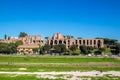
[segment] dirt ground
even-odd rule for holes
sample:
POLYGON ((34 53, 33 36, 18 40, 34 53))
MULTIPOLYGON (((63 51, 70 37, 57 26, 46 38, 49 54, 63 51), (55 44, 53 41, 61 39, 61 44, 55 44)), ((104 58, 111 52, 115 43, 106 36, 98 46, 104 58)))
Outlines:
POLYGON ((79 76, 80 77, 83 76, 98 77, 99 76, 100 77, 105 75, 116 76, 120 76, 120 71, 111 71, 105 72, 99 71, 95 71, 81 72, 77 71, 79 72, 75 71, 77 72, 0 72, 0 74, 7 74, 22 75, 38 75, 35 77, 40 78, 44 78, 55 79, 59 77, 60 78, 67 80, 80 80, 79 76))

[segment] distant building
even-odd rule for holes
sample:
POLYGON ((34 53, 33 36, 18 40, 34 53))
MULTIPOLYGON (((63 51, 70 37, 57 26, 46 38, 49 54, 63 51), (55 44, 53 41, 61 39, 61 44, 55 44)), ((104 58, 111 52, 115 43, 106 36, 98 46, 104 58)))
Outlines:
POLYGON ((18 53, 23 54, 23 53, 28 54, 34 53, 33 50, 33 48, 39 48, 39 45, 34 45, 30 44, 32 45, 26 44, 18 46, 17 51, 18 49, 18 53))
POLYGON ((7 43, 14 43, 19 40, 21 40, 23 43, 23 45, 18 46, 17 50, 18 50, 19 53, 27 53, 25 54, 29 53, 33 53, 33 48, 39 48, 39 45, 43 46, 45 44, 43 40, 42 41, 42 36, 40 35, 37 35, 33 36, 28 36, 19 38, 13 37, 9 38, 11 39, 5 40, 1 40, 0 42, 7 43))
POLYGON ((17 37, 10 37, 5 40, 0 40, 0 42, 7 43, 14 43, 19 40, 17 37))
POLYGON ((97 48, 103 48, 104 46, 104 40, 102 39, 76 39, 71 36, 64 36, 60 33, 55 33, 52 38, 48 37, 46 41, 44 41, 43 42, 42 37, 41 35, 29 36, 19 38, 13 37, 12 37, 7 40, 0 40, 0 42, 7 43, 14 43, 19 40, 23 41, 23 45, 18 46, 17 51, 18 49, 18 53, 27 53, 25 54, 33 53, 33 48, 39 48, 39 46, 44 46, 42 45, 48 44, 52 46, 55 45, 59 44, 63 44, 67 47, 65 48, 70 48, 70 46, 76 44, 74 45, 78 45, 78 49, 81 48, 79 47, 83 45, 87 46, 91 46, 97 48))
POLYGON ((43 45, 43 43, 42 36, 40 35, 36 35, 34 36, 28 36, 19 38, 19 40, 22 40, 23 42, 23 44, 30 44, 28 45, 32 44, 36 44, 37 45, 38 44, 43 45))
POLYGON ((33 48, 39 48, 39 45, 42 46, 45 44, 43 40, 42 41, 42 36, 41 35, 37 35, 35 36, 28 36, 19 38, 19 40, 22 40, 23 41, 23 45, 18 46, 18 48, 17 48, 19 53, 33 53, 33 48))
POLYGON ((54 36, 52 38, 48 37, 47 42, 47 44, 52 45, 63 44, 68 48, 72 45, 74 44, 79 46, 77 47, 80 48, 80 46, 84 45, 87 46, 91 46, 97 48, 103 48, 104 46, 104 40, 102 39, 76 39, 70 36, 64 36, 60 33, 58 33, 54 34, 54 36))

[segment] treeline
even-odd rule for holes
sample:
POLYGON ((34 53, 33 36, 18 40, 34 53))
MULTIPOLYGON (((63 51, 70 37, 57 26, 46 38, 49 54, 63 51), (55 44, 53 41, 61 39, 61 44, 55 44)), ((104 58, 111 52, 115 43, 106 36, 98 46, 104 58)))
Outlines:
POLYGON ((104 45, 105 43, 104 48, 96 48, 91 46, 87 46, 83 45, 79 47, 79 48, 78 50, 78 45, 72 45, 67 49, 65 45, 64 44, 60 44, 52 46, 51 46, 47 44, 41 47, 41 46, 38 48, 33 49, 34 53, 39 52, 39 54, 47 54, 45 53, 49 54, 54 53, 58 53, 60 55, 74 55, 85 54, 83 55, 92 54, 94 55, 97 54, 95 55, 100 54, 104 54, 102 55, 109 54, 107 55, 113 54, 118 55, 120 52, 120 44, 117 40, 113 39, 103 38, 101 39, 104 39, 104 45))
MULTIPOLYGON (((47 44, 43 46, 40 46, 39 44, 39 48, 34 48, 33 51, 34 53, 45 54, 49 54, 56 53, 54 54, 58 53, 60 55, 74 55, 85 54, 83 55, 92 54, 112 54, 110 53, 118 55, 120 52, 120 44, 117 40, 113 39, 105 38, 101 38, 104 39, 104 48, 97 48, 89 46, 87 46, 83 45, 79 47, 79 48, 78 50, 78 45, 72 45, 67 49, 65 45, 61 44, 56 45, 52 46, 51 46, 47 44)), ((0 53, 5 54, 10 54, 17 53, 17 48, 18 46, 23 44, 23 42, 21 41, 17 41, 14 43, 0 43, 0 53)), ((25 33, 21 33, 20 37, 21 36, 25 36, 27 34, 23 35, 25 33)), ((101 39, 100 37, 99 39, 101 39)))
POLYGON ((23 44, 23 42, 21 41, 17 41, 14 43, 0 43, 0 53, 5 54, 10 54, 17 53, 17 48, 18 46, 23 44))
POLYGON ((77 45, 73 45, 69 48, 67 49, 65 45, 64 44, 60 44, 52 46, 51 46, 47 44, 43 46, 39 48, 35 48, 33 49, 34 53, 38 52, 38 53, 43 55, 46 54, 51 54, 55 53, 53 54, 66 55, 77 55, 81 54, 85 55, 89 54, 96 55, 103 55, 101 54, 106 55, 104 54, 110 55, 111 53, 117 55, 120 53, 120 44, 116 44, 114 47, 114 49, 107 48, 106 46, 103 48, 94 48, 90 46, 83 46, 85 45, 81 46, 80 46, 79 50, 77 45))

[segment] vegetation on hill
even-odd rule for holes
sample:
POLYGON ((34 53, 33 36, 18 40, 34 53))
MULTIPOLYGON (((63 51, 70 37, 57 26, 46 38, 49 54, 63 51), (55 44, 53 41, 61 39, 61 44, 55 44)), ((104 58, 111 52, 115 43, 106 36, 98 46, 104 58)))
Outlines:
POLYGON ((20 32, 19 37, 24 37, 28 35, 28 34, 24 32, 20 32))
MULTIPOLYGON (((105 54, 109 55, 108 54, 110 55, 111 53, 114 54, 118 55, 120 52, 120 44, 117 40, 113 39, 103 38, 96 38, 99 39, 104 39, 104 48, 96 48, 89 46, 87 46, 83 45, 79 47, 79 48, 78 50, 78 45, 74 45, 76 44, 69 46, 68 50, 64 44, 60 44, 52 46, 51 46, 47 44, 43 46, 40 46, 39 44, 39 48, 37 48, 33 49, 34 54, 35 53, 38 52, 40 54, 44 54, 48 53, 49 54, 53 53, 57 53, 61 55, 77 55, 81 54, 85 55, 89 54, 94 55, 99 54, 103 55, 102 54, 106 55, 105 54), (54 52, 51 52, 52 51, 54 52)), ((23 42, 21 41, 16 41, 16 43, 0 43, 0 53, 7 54, 17 53, 17 48, 18 46, 23 44, 23 42)), ((24 32, 21 32, 19 36, 20 37, 24 37, 28 35, 24 32)), ((6 36, 5 34, 5 38, 6 40, 6 36)))
POLYGON ((17 53, 17 48, 18 46, 23 44, 24 43, 20 40, 18 41, 15 42, 17 43, 0 43, 0 53, 5 54, 10 54, 17 53))

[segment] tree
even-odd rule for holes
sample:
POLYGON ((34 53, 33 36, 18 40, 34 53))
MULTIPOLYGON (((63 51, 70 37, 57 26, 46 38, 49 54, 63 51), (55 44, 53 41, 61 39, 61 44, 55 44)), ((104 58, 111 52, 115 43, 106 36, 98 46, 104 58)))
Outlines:
POLYGON ((113 45, 117 44, 118 40, 114 39, 111 39, 110 43, 113 45))
POLYGON ((98 39, 104 39, 104 44, 108 45, 106 46, 113 45, 114 45, 119 41, 115 39, 105 38, 95 38, 98 39))
POLYGON ((61 49, 58 45, 54 45, 55 52, 60 53, 61 53, 61 49))
POLYGON ((5 33, 4 38, 6 41, 7 39, 7 35, 5 33))
POLYGON ((8 36, 8 40, 10 40, 10 38, 12 37, 8 36))
POLYGON ((74 36, 68 35, 63 37, 66 37, 68 39, 74 38, 74 36))
POLYGON ((43 46, 41 47, 39 47, 39 51, 40 49, 39 54, 42 54, 43 56, 44 52, 43 46))
POLYGON ((51 48, 51 46, 47 44, 46 43, 43 47, 43 50, 48 52, 51 48))
POLYGON ((74 36, 69 36, 72 38, 74 38, 74 36))
POLYGON ((103 55, 108 54, 110 55, 111 53, 111 49, 109 47, 108 49, 106 45, 102 48, 98 48, 95 52, 95 54, 103 55))
POLYGON ((48 39, 48 37, 45 37, 45 39, 48 39))
POLYGON ((77 39, 82 39, 82 37, 78 37, 77 39))
POLYGON ((23 32, 20 32, 19 37, 23 37, 27 36, 27 33, 23 32))
POLYGON ((104 39, 104 43, 109 46, 110 45, 115 45, 117 42, 117 40, 113 39, 106 38, 102 38, 104 39))
POLYGON ((78 55, 82 52, 78 49, 78 45, 74 45, 76 44, 70 46, 72 47, 68 48, 71 49, 69 51, 71 55, 78 55))
POLYGON ((15 43, 10 43, 9 42, 8 47, 9 52, 7 53, 16 53, 17 51, 17 47, 15 43))
POLYGON ((61 49, 61 53, 68 51, 67 50, 65 45, 64 44, 60 44, 58 45, 61 49))
POLYGON ((17 51, 17 45, 16 47, 15 43, 0 43, 0 53, 8 54, 12 53, 16 53, 17 51))
POLYGON ((115 45, 116 53, 120 53, 120 43, 119 43, 115 45))
POLYGON ((93 53, 94 52, 94 48, 91 46, 86 46, 88 51, 88 53, 93 53))
POLYGON ((101 53, 102 55, 109 54, 109 56, 111 52, 110 48, 105 47, 103 48, 98 49, 101 53))
POLYGON ((39 51, 37 50, 40 48, 33 48, 33 52, 35 53, 39 51))
POLYGON ((23 41, 21 40, 19 40, 15 42, 15 43, 18 48, 19 45, 23 45, 23 41))
POLYGON ((8 44, 6 43, 0 43, 0 53, 7 53, 8 48, 8 44))
POLYGON ((77 50, 77 45, 73 44, 75 45, 72 45, 70 46, 70 50, 74 51, 77 50))
POLYGON ((80 46, 81 53, 84 54, 88 54, 88 50, 87 46, 83 45, 84 46, 80 46))
POLYGON ((62 53, 67 51, 66 46, 63 44, 57 44, 59 45, 54 45, 54 48, 57 53, 62 53))
POLYGON ((71 51, 73 50, 69 50, 69 53, 72 55, 78 55, 82 52, 81 51, 77 49, 78 50, 71 51))

